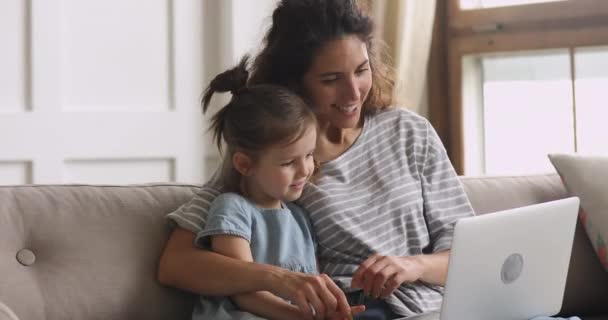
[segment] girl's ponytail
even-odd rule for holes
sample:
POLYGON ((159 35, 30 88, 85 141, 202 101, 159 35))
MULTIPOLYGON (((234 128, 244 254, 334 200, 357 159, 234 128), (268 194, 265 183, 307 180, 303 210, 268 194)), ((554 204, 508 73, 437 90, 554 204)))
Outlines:
POLYGON ((207 111, 212 95, 216 92, 230 92, 234 95, 236 95, 242 91, 246 86, 249 75, 247 68, 249 56, 245 55, 237 66, 218 75, 212 80, 206 89, 202 100, 203 104, 203 114, 207 111))
POLYGON ((227 92, 231 92, 233 96, 230 102, 214 115, 211 121, 211 125, 210 130, 214 131, 214 139, 220 152, 221 150, 221 143, 223 139, 228 112, 236 96, 242 93, 246 88, 249 75, 247 68, 249 56, 245 55, 237 66, 218 75, 214 78, 206 89, 202 100, 203 114, 207 112, 211 99, 214 93, 218 92, 222 93, 227 92))

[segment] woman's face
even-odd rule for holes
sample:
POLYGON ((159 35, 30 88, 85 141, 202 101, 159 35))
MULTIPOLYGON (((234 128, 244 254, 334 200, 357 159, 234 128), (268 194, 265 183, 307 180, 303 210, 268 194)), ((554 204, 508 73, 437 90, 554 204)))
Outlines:
POLYGON ((360 124, 361 108, 370 90, 372 83, 372 76, 366 44, 355 36, 347 36, 329 42, 322 47, 313 58, 311 67, 305 74, 303 80, 304 92, 311 103, 321 124, 328 124, 339 129, 355 128, 360 124))

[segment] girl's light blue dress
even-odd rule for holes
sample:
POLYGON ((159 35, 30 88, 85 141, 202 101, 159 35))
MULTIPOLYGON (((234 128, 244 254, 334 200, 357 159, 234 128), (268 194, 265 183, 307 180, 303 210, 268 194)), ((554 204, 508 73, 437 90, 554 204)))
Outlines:
MULTIPOLYGON (((226 193, 219 196, 212 202, 207 220, 203 230, 198 233, 195 241, 198 247, 210 248, 210 237, 214 235, 231 235, 241 237, 249 242, 254 262, 276 265, 294 271, 306 273, 318 273, 316 264, 315 251, 315 243, 311 225, 305 212, 299 207, 291 203, 284 203, 280 209, 267 209, 259 207, 245 198, 235 193, 226 193)), ((221 320, 236 319, 240 320, 261 319, 253 314, 239 310, 228 297, 201 297, 193 312, 193 319, 214 319, 221 320)))

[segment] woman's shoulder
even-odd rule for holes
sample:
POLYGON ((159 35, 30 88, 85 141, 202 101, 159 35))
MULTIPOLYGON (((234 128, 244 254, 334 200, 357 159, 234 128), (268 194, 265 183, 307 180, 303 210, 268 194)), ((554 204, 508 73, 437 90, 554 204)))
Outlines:
POLYGON ((428 125, 428 120, 424 117, 414 112, 403 107, 397 106, 392 107, 388 108, 371 115, 371 118, 376 122, 392 121, 409 123, 417 125, 428 125))
POLYGON ((370 116, 370 119, 374 126, 382 128, 385 127, 389 127, 394 130, 396 129, 404 133, 410 134, 413 133, 418 136, 424 135, 430 126, 430 124, 428 120, 422 116, 410 110, 408 110, 402 107, 391 107, 370 116))

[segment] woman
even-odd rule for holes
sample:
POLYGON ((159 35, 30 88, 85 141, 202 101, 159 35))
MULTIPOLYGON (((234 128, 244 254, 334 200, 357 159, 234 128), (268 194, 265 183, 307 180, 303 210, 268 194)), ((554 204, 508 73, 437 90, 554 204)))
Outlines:
POLYGON ((193 240, 204 224, 209 204, 221 191, 221 182, 214 178, 188 203, 168 216, 179 226, 172 233, 160 262, 159 278, 162 283, 206 295, 234 295, 262 291, 268 291, 296 303, 305 318, 322 319, 349 315, 348 303, 364 303, 368 309, 366 313, 388 318, 421 314, 440 308, 454 223, 460 218, 472 215, 472 209, 441 143, 428 121, 408 111, 389 107, 393 81, 372 37, 372 21, 359 10, 353 0, 283 0, 274 11, 272 25, 265 39, 265 46, 253 64, 252 83, 269 83, 288 86, 305 98, 317 116, 320 124, 314 157, 323 164, 314 185, 308 185, 298 203, 309 212, 317 238, 321 276, 302 274, 267 265, 239 261, 194 248, 193 240), (368 298, 352 302, 358 295, 358 287, 368 298))

